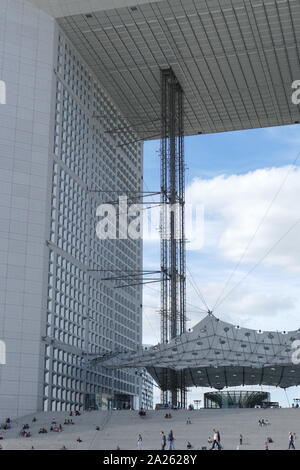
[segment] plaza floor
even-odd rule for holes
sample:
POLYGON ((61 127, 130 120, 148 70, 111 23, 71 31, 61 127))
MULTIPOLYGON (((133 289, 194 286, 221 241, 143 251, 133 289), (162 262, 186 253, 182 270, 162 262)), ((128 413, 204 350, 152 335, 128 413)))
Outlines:
POLYGON ((171 411, 172 419, 164 419, 166 411, 148 411, 146 417, 141 418, 136 411, 101 411, 85 412, 80 416, 70 418, 67 412, 39 413, 21 418, 12 422, 12 429, 2 432, 4 439, 0 441, 3 450, 8 450, 35 449, 61 449, 64 445, 67 449, 86 450, 112 450, 118 447, 122 450, 137 449, 137 443, 138 433, 143 436, 143 450, 159 450, 161 442, 160 434, 162 430, 167 434, 172 428, 175 438, 175 450, 186 450, 187 441, 191 441, 194 451, 204 447, 211 448, 207 441, 213 434, 212 428, 219 428, 222 444, 225 450, 246 450, 259 449, 264 450, 267 437, 271 437, 274 442, 269 445, 269 449, 283 450, 288 448, 288 433, 291 431, 299 435, 299 441, 295 439, 295 446, 300 449, 300 409, 282 409, 258 409, 210 410, 177 410, 171 411), (63 426, 63 431, 58 433, 38 434, 39 428, 44 427, 49 430, 53 418, 63 426), (27 438, 18 436, 23 424, 27 423, 30 425, 31 438, 27 438), (260 428, 257 421, 262 418, 269 421, 269 425, 260 428), (74 420, 75 425, 63 425, 65 418, 74 420), (243 445, 239 444, 240 433, 243 437, 243 445), (193 424, 186 424, 188 416, 193 424), (34 415, 38 421, 32 423, 34 415), (83 442, 76 442, 79 436, 83 442), (96 431, 96 426, 100 427, 100 431, 96 431))

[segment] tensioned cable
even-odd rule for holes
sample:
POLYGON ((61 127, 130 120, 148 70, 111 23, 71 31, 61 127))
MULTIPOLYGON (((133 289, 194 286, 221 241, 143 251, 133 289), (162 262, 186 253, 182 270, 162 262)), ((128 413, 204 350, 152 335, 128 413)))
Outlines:
MULTIPOLYGON (((153 326, 152 322, 151 322, 149 317, 144 310, 143 308, 143 316, 146 320, 147 321, 151 331, 155 331, 155 335, 157 340, 157 343, 159 343, 159 338, 157 330, 157 328, 153 328, 153 326)), ((146 308, 151 308, 151 309, 153 308, 154 310, 154 307, 149 307, 149 306, 146 308)), ((145 306, 143 303, 143 307, 145 306)), ((156 307, 155 310, 157 310, 156 307)))
MULTIPOLYGON (((189 305, 189 313, 207 313, 207 311, 203 310, 198 307, 193 307, 192 309, 189 305)), ((158 314, 159 312, 159 310, 155 307, 143 304, 149 309, 154 310, 156 310, 158 314)))
POLYGON ((207 305, 205 301, 204 297, 200 289, 197 285, 195 280, 189 268, 187 266, 188 275, 187 277, 191 284, 194 289, 199 297, 200 297, 205 306, 207 307, 207 305))
MULTIPOLYGON (((198 306, 191 303, 187 301, 186 300, 186 304, 191 307, 193 307, 195 312, 197 311, 198 312, 207 314, 207 310, 205 309, 203 309, 198 306)), ((145 288, 147 288, 157 293, 158 293, 158 290, 148 285, 146 285, 145 288)))
POLYGON ((189 279, 193 288, 206 308, 207 310, 205 311, 209 311, 210 310, 200 289, 197 285, 189 268, 187 266, 187 270, 189 274, 189 279))
POLYGON ((190 303, 191 302, 186 302, 186 303, 189 307, 190 310, 192 306, 195 310, 192 311, 195 311, 207 314, 207 310, 205 309, 203 309, 195 305, 190 303))
MULTIPOLYGON (((192 286, 196 293, 199 297, 204 305, 206 309, 207 310, 201 309, 198 307, 201 312, 206 313, 209 309, 209 308, 202 293, 199 288, 196 284, 194 280, 191 272, 189 268, 187 268, 188 271, 190 275, 190 281, 192 286)), ((145 180, 144 183, 145 187, 148 191, 149 189, 149 188, 145 180)))
POLYGON ((263 224, 271 209, 271 208, 278 197, 281 191, 287 180, 287 179, 291 172, 295 167, 298 160, 300 156, 300 152, 299 152, 293 162, 290 166, 278 189, 274 195, 262 218, 252 236, 249 240, 239 260, 236 264, 228 278, 226 282, 213 307, 213 311, 220 305, 219 302, 229 283, 245 257, 250 247, 256 236, 263 224))
MULTIPOLYGON (((162 206, 160 205, 163 205, 158 202, 154 202, 152 203, 148 203, 151 204, 151 205, 137 209, 139 210, 136 211, 140 212, 146 210, 153 209, 151 208, 162 206)), ((127 215, 129 214, 125 212, 121 212, 116 214, 119 216, 123 215, 127 215)), ((113 206, 116 205, 116 207, 118 203, 112 203, 114 204, 106 203, 104 204, 109 204, 113 206)), ((133 206, 138 205, 136 206, 140 205, 138 203, 134 203, 133 206)))
POLYGON ((156 292, 157 294, 159 290, 160 289, 156 289, 152 287, 148 286, 147 287, 147 288, 152 290, 156 292))
MULTIPOLYGON (((187 268, 188 271, 190 276, 190 280, 191 284, 197 295, 198 295, 206 309, 205 310, 198 307, 195 307, 202 313, 207 313, 207 312, 209 309, 204 297, 198 286, 196 284, 194 280, 191 272, 189 268, 187 268)), ((145 180, 144 183, 145 189, 149 191, 149 187, 145 180)), ((147 287, 151 289, 151 287, 147 286, 144 287, 147 287)), ((152 290, 156 290, 154 289, 152 287, 152 290)))
POLYGON ((265 254, 265 255, 261 257, 259 261, 254 265, 238 283, 233 286, 231 290, 227 293, 225 297, 222 298, 218 305, 218 307, 222 304, 241 283, 252 273, 271 252, 274 248, 276 248, 279 243, 293 230, 300 221, 299 217, 288 230, 277 240, 265 254))
POLYGON ((202 302, 203 304, 206 308, 206 312, 210 311, 209 310, 209 308, 206 303, 204 298, 201 293, 202 292, 199 292, 196 285, 192 279, 188 276, 187 278, 189 281, 196 294, 197 294, 199 298, 202 302))

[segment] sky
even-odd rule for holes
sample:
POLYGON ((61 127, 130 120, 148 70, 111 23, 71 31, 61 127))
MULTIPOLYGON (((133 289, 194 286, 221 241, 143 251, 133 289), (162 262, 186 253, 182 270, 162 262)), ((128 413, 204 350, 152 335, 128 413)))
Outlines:
MULTIPOLYGON (((187 305, 188 329, 205 317, 206 304, 220 319, 248 328, 281 331, 298 329, 300 325, 300 303, 299 299, 300 283, 300 212, 298 202, 300 198, 300 134, 298 125, 185 137, 186 183, 186 206, 199 208, 197 224, 187 231, 187 305), (198 292, 192 286, 192 281, 197 284, 198 292)), ((144 285, 143 344, 155 344, 160 341, 159 284, 144 285)), ((146 191, 160 191, 160 164, 159 141, 149 141, 144 144, 144 178, 146 191)), ((156 237, 144 235, 144 269, 160 269, 159 236, 158 230, 156 237)), ((293 398, 300 397, 299 387, 290 388, 285 392, 274 387, 253 387, 245 386, 244 389, 270 391, 272 401, 278 401, 282 407, 292 405, 293 398)), ((188 404, 200 398, 203 405, 203 393, 210 389, 191 389, 188 395, 188 404)), ((155 388, 155 403, 160 401, 159 389, 155 388)))

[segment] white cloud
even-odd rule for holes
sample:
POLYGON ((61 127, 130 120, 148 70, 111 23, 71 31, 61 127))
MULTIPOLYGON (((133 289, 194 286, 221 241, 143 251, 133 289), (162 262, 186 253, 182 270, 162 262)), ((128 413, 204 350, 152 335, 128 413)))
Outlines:
MULTIPOLYGON (((293 225, 300 217, 299 201, 300 197, 300 168, 285 167, 260 169, 246 174, 214 177, 205 179, 197 178, 187 187, 186 202, 200 206, 204 204, 205 222, 205 235, 203 248, 195 243, 189 247, 187 264, 209 307, 213 307, 226 282, 258 227, 272 200, 282 185, 280 191, 246 254, 222 295, 228 295, 214 313, 223 320, 248 328, 279 331, 298 329, 300 325, 299 318, 300 305, 299 292, 300 250, 300 222, 291 231, 245 280, 241 282, 249 271, 293 225)), ((156 291, 145 289, 144 342, 155 344, 158 340, 160 330, 159 315, 159 289, 157 284, 156 291)), ((188 328, 202 319, 205 314, 201 310, 204 306, 188 281, 187 286, 187 306, 188 328)), ((159 243, 155 248, 153 243, 145 246, 145 256, 146 264, 159 266, 159 243)), ((283 392, 271 388, 272 398, 287 404, 283 392)), ((202 398, 203 389, 192 389, 189 395, 189 402, 196 398, 202 398)), ((155 399, 159 402, 159 394, 156 389, 155 399)), ((295 393, 292 388, 289 393, 295 393)))
MULTIPOLYGON (((300 300, 298 302, 300 257, 300 222, 270 253, 253 272, 246 276, 251 269, 270 249, 300 216, 297 202, 300 197, 300 168, 285 167, 261 169, 241 175, 221 176, 210 179, 196 179, 188 186, 186 200, 191 203, 205 206, 205 243, 203 248, 189 253, 187 263, 197 285, 201 290, 209 308, 213 308, 220 294, 223 301, 215 313, 223 319, 249 328, 272 329, 288 329, 299 328, 298 313, 300 309, 300 300), (231 274, 260 223, 272 200, 282 185, 281 189, 251 245, 246 255, 223 292, 224 285, 231 274)), ((144 320, 145 342, 154 343, 158 341, 159 321, 159 285, 155 284, 149 288, 145 287, 145 307, 146 319, 144 320), (149 326, 149 321, 154 324, 154 328, 149 326), (156 291, 149 290, 154 287, 158 287, 156 291)), ((205 308, 188 281, 187 286, 187 315, 190 320, 188 326, 192 326, 204 317, 200 309, 205 308)), ((145 245, 145 265, 152 268, 159 265, 159 242, 155 246, 145 245)))
MULTIPOLYGON (((300 309, 300 304, 298 300, 300 260, 300 212, 297 202, 300 196, 300 167, 285 167, 260 169, 246 174, 214 177, 210 179, 195 179, 187 189, 187 201, 197 204, 203 203, 205 208, 205 247, 190 257, 189 265, 197 284, 201 289, 209 307, 213 308, 220 294, 223 300, 215 313, 223 319, 245 327, 275 330, 299 328, 298 313, 300 309), (278 244, 273 250, 272 248, 291 227, 294 228, 278 244), (238 264, 236 271, 223 291, 224 285, 238 264), (257 230, 257 232, 245 255, 241 260, 246 248, 257 230), (258 263, 257 269, 251 270, 258 263), (268 212, 262 224, 261 221, 268 212)), ((188 288, 188 298, 191 303, 200 302, 193 290, 188 288)), ((188 315, 192 321, 198 320, 195 314, 188 315)))
MULTIPOLYGON (((243 175, 220 176, 210 179, 196 179, 187 187, 186 201, 195 204, 204 204, 205 212, 205 240, 204 249, 208 250, 214 247, 220 256, 231 262, 238 262, 249 242, 259 225, 271 202, 282 185, 281 191, 275 199, 268 213, 243 261, 245 263, 257 263, 300 217, 300 212, 297 202, 300 196, 300 167, 286 167, 261 169, 243 175)), ((299 271, 300 265, 300 222, 284 238, 263 261, 263 265, 276 266, 299 271)))

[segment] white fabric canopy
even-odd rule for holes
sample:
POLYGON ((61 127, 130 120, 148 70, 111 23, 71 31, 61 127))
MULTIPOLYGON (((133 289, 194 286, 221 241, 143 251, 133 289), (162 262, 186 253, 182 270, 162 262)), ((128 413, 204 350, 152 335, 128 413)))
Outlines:
POLYGON ((160 344, 147 348, 141 348, 136 351, 122 351, 111 353, 95 360, 107 368, 138 368, 143 367, 147 369, 162 389, 169 389, 171 379, 179 384, 184 373, 186 386, 198 386, 219 388, 242 385, 256 385, 260 384, 278 386, 284 388, 300 384, 300 366, 293 363, 294 341, 300 339, 300 330, 287 332, 271 331, 257 331, 240 327, 222 321, 209 313, 204 319, 197 324, 194 328, 175 338, 167 344, 160 344))

